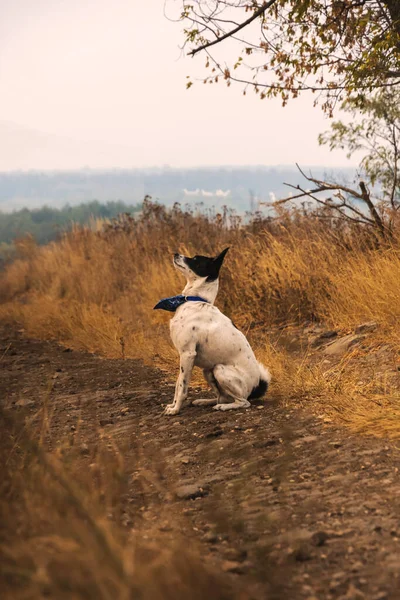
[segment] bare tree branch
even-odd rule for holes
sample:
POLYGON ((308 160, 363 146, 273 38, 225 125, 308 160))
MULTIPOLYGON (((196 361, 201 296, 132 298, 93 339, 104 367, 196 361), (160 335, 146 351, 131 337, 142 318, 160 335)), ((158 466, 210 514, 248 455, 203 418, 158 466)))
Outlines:
POLYGON ((364 182, 360 180, 359 185, 361 193, 342 184, 326 182, 305 174, 297 163, 297 168, 306 180, 314 183, 316 187, 310 190, 306 190, 299 185, 296 186, 288 183, 284 184, 300 192, 294 196, 290 196, 270 203, 262 202, 259 204, 274 207, 288 203, 303 197, 308 197, 324 208, 330 211, 335 211, 343 219, 357 223, 375 227, 379 232, 382 237, 388 237, 391 233, 390 225, 385 224, 376 207, 364 182), (360 200, 367 206, 369 213, 369 217, 365 214, 345 197, 343 193, 353 198, 360 200), (336 199, 328 198, 321 198, 316 195, 327 191, 336 192, 333 194, 336 199))
POLYGON ((246 27, 252 22, 262 15, 269 8, 278 0, 269 0, 269 2, 265 2, 254 12, 252 16, 242 23, 235 28, 225 34, 219 38, 196 48, 187 54, 193 56, 203 50, 221 42, 226 39, 236 34, 237 32, 246 27))

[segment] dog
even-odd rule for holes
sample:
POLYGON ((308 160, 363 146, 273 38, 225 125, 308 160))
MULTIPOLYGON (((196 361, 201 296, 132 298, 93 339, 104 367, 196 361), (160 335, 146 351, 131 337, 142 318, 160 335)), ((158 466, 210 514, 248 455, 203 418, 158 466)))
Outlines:
POLYGON ((170 330, 172 341, 180 356, 180 369, 173 402, 167 406, 164 412, 168 415, 177 415, 186 399, 192 372, 194 365, 202 368, 206 380, 216 394, 214 399, 196 399, 191 404, 199 406, 213 406, 215 410, 223 411, 250 407, 250 400, 262 397, 266 392, 271 379, 270 371, 256 360, 254 353, 244 334, 236 328, 232 321, 213 305, 218 292, 220 269, 229 247, 215 257, 197 256, 191 257, 175 254, 173 258, 173 266, 185 276, 187 283, 181 295, 161 300, 154 308, 175 312, 175 316, 170 320, 170 330))

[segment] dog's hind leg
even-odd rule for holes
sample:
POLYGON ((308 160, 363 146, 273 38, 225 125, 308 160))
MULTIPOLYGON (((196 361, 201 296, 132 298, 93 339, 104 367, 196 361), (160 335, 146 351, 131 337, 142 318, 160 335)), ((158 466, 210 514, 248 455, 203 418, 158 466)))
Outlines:
POLYGON ((188 392, 188 388, 190 381, 194 364, 196 353, 195 351, 186 351, 181 354, 180 359, 180 370, 175 389, 175 394, 173 403, 168 405, 165 409, 164 414, 171 415, 175 415, 179 413, 182 405, 187 397, 188 392))
POLYGON ((219 401, 214 407, 215 410, 221 410, 223 411, 250 407, 250 403, 246 397, 246 390, 243 381, 243 376, 235 367, 222 365, 218 365, 213 369, 213 374, 217 382, 218 389, 220 390, 220 397, 219 401))
POLYGON ((212 406, 217 404, 219 400, 220 396, 220 391, 218 387, 217 382, 213 374, 212 370, 204 369, 203 371, 204 377, 207 382, 215 393, 217 397, 209 399, 197 399, 192 402, 193 405, 200 406, 212 406))

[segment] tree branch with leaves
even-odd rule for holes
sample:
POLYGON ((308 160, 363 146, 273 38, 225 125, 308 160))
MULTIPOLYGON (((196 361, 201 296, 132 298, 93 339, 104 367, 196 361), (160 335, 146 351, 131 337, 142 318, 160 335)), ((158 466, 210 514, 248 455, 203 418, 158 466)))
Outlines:
POLYGON ((357 151, 362 151, 364 155, 361 160, 357 178, 358 182, 356 186, 316 178, 307 174, 298 166, 301 175, 312 185, 311 189, 299 185, 285 184, 298 192, 269 205, 275 207, 305 198, 312 200, 317 208, 313 213, 317 216, 321 216, 321 210, 327 215, 347 221, 373 227, 382 238, 391 238, 395 221, 400 213, 400 91, 384 89, 370 97, 358 96, 348 99, 342 106, 343 110, 349 112, 352 118, 348 123, 337 121, 333 122, 330 130, 319 136, 319 143, 329 145, 331 149, 346 149, 349 158, 357 151))
POLYGON ((331 150, 336 149, 346 149, 348 158, 358 151, 365 152, 359 165, 364 177, 369 179, 373 186, 377 185, 381 191, 383 200, 389 203, 393 210, 398 210, 400 206, 400 89, 385 89, 371 96, 360 95, 348 98, 342 105, 342 109, 351 115, 351 122, 333 121, 330 130, 320 135, 319 140, 320 144, 328 144, 331 150))
POLYGON ((223 80, 229 85, 233 82, 242 83, 245 92, 250 87, 262 97, 281 97, 283 104, 308 89, 316 94, 316 103, 320 102, 324 110, 331 114, 337 103, 351 96, 400 85, 400 0, 270 0, 266 2, 251 0, 183 0, 180 18, 184 24, 185 46, 191 56, 205 53, 207 73, 203 81, 212 83, 223 80), (234 58, 230 62, 226 58, 226 47, 234 58))

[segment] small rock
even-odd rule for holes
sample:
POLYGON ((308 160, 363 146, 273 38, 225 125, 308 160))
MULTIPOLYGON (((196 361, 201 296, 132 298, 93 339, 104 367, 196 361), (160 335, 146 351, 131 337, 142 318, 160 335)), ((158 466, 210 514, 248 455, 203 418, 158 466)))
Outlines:
POLYGON ((231 548, 227 548, 224 552, 224 556, 227 560, 235 562, 243 562, 247 557, 247 551, 244 549, 231 548))
POLYGON ((306 443, 311 443, 315 442, 319 440, 319 436, 315 435, 306 435, 302 437, 299 441, 306 443))
POLYGON ((358 561, 354 563, 353 563, 351 567, 351 571, 354 573, 358 572, 358 571, 362 570, 363 566, 363 563, 359 561, 358 561))
POLYGON ((264 440, 256 441, 253 443, 253 447, 255 448, 259 448, 259 449, 268 447, 276 445, 278 443, 278 439, 272 439, 268 440, 264 440))
POLYGON ((241 563, 234 561, 227 560, 222 562, 221 567, 224 572, 237 573, 239 574, 243 573, 243 567, 241 563))
POLYGON ((364 593, 353 585, 354 584, 350 584, 346 594, 339 597, 338 600, 363 600, 365 597, 364 593))
POLYGON ((88 444, 84 443, 82 443, 79 449, 81 454, 86 455, 88 455, 90 450, 88 444))
POLYGON ((323 332, 319 335, 312 341, 312 345, 314 346, 318 346, 325 342, 327 340, 337 337, 338 333, 338 332, 334 330, 331 330, 323 332))
POLYGON ((312 558, 311 553, 308 547, 304 545, 294 550, 293 555, 296 561, 300 562, 304 562, 309 560, 312 558))
POLYGON ((189 457, 185 456, 181 458, 180 461, 182 464, 187 465, 191 462, 189 457))
POLYGON ((361 342, 365 339, 366 335, 358 335, 350 334, 336 340, 325 347, 324 352, 329 355, 338 355, 343 354, 352 346, 361 342))
POLYGON ((329 330, 320 334, 319 338, 322 339, 329 339, 337 336, 338 334, 339 333, 335 330, 329 330))
POLYGON ((181 486, 176 489, 176 496, 180 499, 186 500, 200 498, 205 496, 209 493, 207 489, 197 484, 193 484, 191 485, 187 485, 181 486))
POLYGON ((127 414, 129 411, 130 410, 129 407, 123 407, 122 409, 121 407, 120 413, 123 415, 127 414))
POLYGON ((224 433, 222 429, 218 428, 210 432, 205 435, 205 438, 213 438, 220 437, 224 433))
POLYGON ((14 404, 17 406, 22 407, 26 407, 34 405, 35 403, 33 400, 29 399, 20 399, 14 404))
POLYGON ((388 596, 388 592, 384 591, 381 591, 379 592, 370 599, 372 600, 387 600, 388 596))
POLYGON ((76 431, 76 427, 75 425, 71 425, 70 428, 71 431, 74 432, 76 431))
POLYGON ((110 418, 106 418, 104 419, 100 419, 99 424, 100 422, 100 426, 104 427, 106 425, 115 423, 114 422, 114 420, 110 418))
POLYGON ((314 545, 319 547, 325 545, 326 541, 329 539, 329 535, 327 532, 323 531, 319 531, 314 533, 311 537, 311 539, 314 545))
POLYGON ((355 328, 355 333, 357 334, 371 332, 377 329, 378 325, 378 323, 374 321, 369 321, 371 322, 366 322, 359 325, 355 328))
POLYGON ((216 533, 211 531, 207 531, 202 538, 202 540, 208 543, 213 544, 217 543, 218 541, 218 537, 216 533))
POLYGON ((335 442, 329 442, 329 445, 335 447, 333 448, 338 448, 342 447, 342 443, 338 441, 333 441, 335 442))

